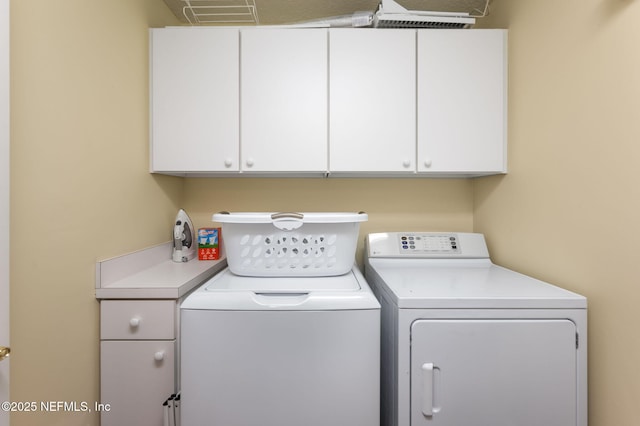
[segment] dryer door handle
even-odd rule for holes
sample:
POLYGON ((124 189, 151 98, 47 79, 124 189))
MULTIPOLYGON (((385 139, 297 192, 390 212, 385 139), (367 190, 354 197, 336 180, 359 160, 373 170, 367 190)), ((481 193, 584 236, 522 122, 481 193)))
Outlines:
POLYGON ((433 363, 424 363, 421 368, 422 370, 422 381, 423 385, 422 394, 422 411, 425 416, 433 416, 434 412, 433 400, 434 378, 434 367, 433 363))

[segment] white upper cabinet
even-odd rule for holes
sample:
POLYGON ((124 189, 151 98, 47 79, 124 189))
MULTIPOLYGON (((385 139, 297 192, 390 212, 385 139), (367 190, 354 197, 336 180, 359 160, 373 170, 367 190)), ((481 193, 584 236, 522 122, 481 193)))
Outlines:
POLYGON ((357 172, 408 173, 415 172, 416 122, 416 31, 384 29, 332 29, 330 33, 330 86, 329 98, 330 172, 357 172))
POLYGON ((248 29, 241 32, 241 170, 248 172, 327 172, 327 146, 328 38, 327 29, 248 29))
POLYGON ((506 172, 506 84, 507 80, 506 51, 506 30, 418 30, 418 84, 417 119, 418 131, 418 172, 442 174, 457 174, 480 175, 506 172))
POLYGON ((423 176, 479 176, 506 172, 507 30, 401 29, 183 27, 151 30, 151 171, 179 175, 218 175, 223 174, 286 175, 423 176))
POLYGON ((166 28, 150 30, 151 48, 151 172, 180 173, 187 172, 239 171, 239 31, 235 29, 209 28, 166 28))

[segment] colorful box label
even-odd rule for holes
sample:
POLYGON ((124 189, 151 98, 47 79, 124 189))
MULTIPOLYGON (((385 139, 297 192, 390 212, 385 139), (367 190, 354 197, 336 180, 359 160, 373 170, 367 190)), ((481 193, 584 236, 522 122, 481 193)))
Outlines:
POLYGON ((218 260, 220 256, 220 243, 219 245, 221 228, 200 228, 198 231, 198 256, 199 260, 218 260))

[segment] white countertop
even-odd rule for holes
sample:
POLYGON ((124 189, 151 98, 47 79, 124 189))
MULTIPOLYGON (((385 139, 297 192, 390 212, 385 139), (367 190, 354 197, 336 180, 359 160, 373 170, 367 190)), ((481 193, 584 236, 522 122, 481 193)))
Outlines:
POLYGON ((196 258, 188 262, 180 263, 171 261, 171 242, 163 244, 139 251, 110 259, 98 261, 96 265, 96 299, 179 299, 210 278, 226 266, 226 259, 223 255, 220 260, 214 260, 201 261, 196 258))

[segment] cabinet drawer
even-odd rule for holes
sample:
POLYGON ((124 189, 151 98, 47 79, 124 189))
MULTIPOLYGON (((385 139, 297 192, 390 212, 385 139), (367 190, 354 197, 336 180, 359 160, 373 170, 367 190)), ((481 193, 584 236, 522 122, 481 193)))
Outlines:
POLYGON ((114 301, 110 300, 101 301, 101 327, 100 336, 101 340, 147 340, 152 339, 159 340, 176 338, 175 318, 176 314, 176 300, 136 301, 120 300, 114 301))

